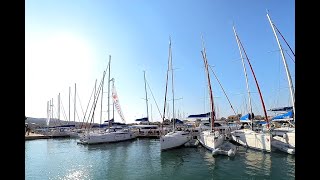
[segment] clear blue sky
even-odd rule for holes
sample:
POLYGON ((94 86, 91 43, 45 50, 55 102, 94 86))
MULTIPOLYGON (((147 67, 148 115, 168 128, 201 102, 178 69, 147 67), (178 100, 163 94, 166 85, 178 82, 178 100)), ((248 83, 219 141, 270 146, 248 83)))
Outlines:
MULTIPOLYGON (((205 76, 204 65, 201 55, 201 33, 204 38, 208 61, 213 68, 237 113, 247 113, 246 107, 247 101, 245 78, 235 37, 232 28, 233 22, 235 26, 253 67, 261 89, 267 109, 291 105, 287 79, 284 67, 276 41, 266 15, 266 8, 274 22, 294 51, 295 45, 295 0, 263 0, 259 1, 251 0, 119 0, 98 0, 94 1, 76 0, 26 0, 25 5, 25 99, 25 113, 27 117, 47 118, 47 103, 52 97, 56 105, 58 93, 61 93, 61 98, 64 109, 68 117, 68 93, 71 86, 73 96, 75 82, 79 98, 76 104, 79 115, 86 109, 96 79, 100 82, 102 74, 108 63, 108 56, 111 55, 111 75, 114 79, 121 107, 127 123, 134 122, 134 119, 146 116, 145 94, 143 73, 145 69, 147 81, 162 113, 163 109, 169 42, 171 35, 174 72, 174 84, 175 98, 180 99, 175 101, 175 114, 186 115, 209 112, 208 104, 207 82, 205 76)), ((218 117, 225 117, 233 114, 227 100, 211 71, 211 78, 215 104, 217 108, 218 117)), ((252 74, 247 68, 252 96, 254 113, 264 115, 252 74)), ((152 121, 158 121, 162 120, 149 90, 149 107, 150 117, 152 105, 152 121)), ((294 84, 295 71, 294 61, 287 56, 287 60, 294 84)), ((103 116, 106 120, 107 100, 107 93, 104 94, 103 116)), ((171 86, 169 86, 168 99, 172 99, 171 86)), ((72 96, 71 118, 73 121, 73 98, 72 96)), ((121 121, 116 112, 115 121, 121 121)), ((284 49, 290 51, 287 46, 283 44, 284 49)), ((168 110, 172 113, 172 103, 168 110)), ((100 122, 99 117, 94 122, 100 122)), ((60 117, 65 118, 61 113, 60 117)))

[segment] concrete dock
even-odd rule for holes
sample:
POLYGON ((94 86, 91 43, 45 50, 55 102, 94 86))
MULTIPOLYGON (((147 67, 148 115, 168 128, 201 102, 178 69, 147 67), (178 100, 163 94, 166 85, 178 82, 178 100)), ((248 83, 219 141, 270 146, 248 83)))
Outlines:
POLYGON ((51 136, 46 136, 41 134, 31 133, 27 134, 25 134, 25 140, 29 140, 44 139, 49 139, 50 137, 51 136))

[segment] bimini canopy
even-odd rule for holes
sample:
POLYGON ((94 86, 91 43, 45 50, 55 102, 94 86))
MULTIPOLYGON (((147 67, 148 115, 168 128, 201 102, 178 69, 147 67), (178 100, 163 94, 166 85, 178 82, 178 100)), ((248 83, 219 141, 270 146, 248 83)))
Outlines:
POLYGON ((246 121, 250 120, 254 118, 254 114, 252 113, 253 114, 249 113, 245 115, 240 118, 240 121, 244 122, 248 122, 246 121))
POLYGON ((288 112, 284 114, 278 115, 272 118, 272 120, 276 120, 285 119, 293 118, 293 110, 289 111, 288 112))
POLYGON ((179 124, 183 124, 183 121, 175 118, 175 123, 179 124))
POLYGON ((137 119, 134 121, 146 122, 150 121, 148 119, 148 117, 144 117, 144 118, 137 119))
POLYGON ((210 112, 207 113, 203 114, 200 114, 190 115, 186 118, 205 118, 210 117, 210 112))
POLYGON ((103 128, 109 126, 106 124, 95 124, 91 127, 94 128, 103 128))
POLYGON ((293 109, 293 108, 291 105, 290 107, 286 107, 274 108, 267 111, 283 111, 287 112, 293 109))
POLYGON ((113 123, 114 121, 114 119, 109 119, 111 120, 106 120, 103 122, 108 123, 109 121, 113 123))

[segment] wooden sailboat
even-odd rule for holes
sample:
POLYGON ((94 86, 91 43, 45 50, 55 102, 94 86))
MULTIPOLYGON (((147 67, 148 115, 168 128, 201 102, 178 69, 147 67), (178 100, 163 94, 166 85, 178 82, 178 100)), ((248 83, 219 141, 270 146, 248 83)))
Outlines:
MULTIPOLYGON (((272 134, 274 135, 272 143, 272 147, 273 146, 282 151, 286 152, 290 154, 295 154, 295 125, 294 127, 295 121, 295 107, 294 90, 290 73, 282 47, 278 38, 276 31, 276 27, 274 23, 272 21, 268 13, 267 12, 267 17, 271 26, 276 40, 280 51, 283 62, 285 68, 289 86, 290 90, 290 94, 292 106, 293 120, 294 124, 290 123, 290 119, 288 122, 292 126, 288 128, 276 128, 272 130, 272 134)), ((292 52, 291 48, 290 49, 292 52)))
POLYGON ((216 119, 216 112, 215 112, 213 96, 211 85, 210 77, 208 67, 208 62, 206 57, 206 53, 203 41, 202 42, 203 46, 203 50, 201 51, 203 60, 204 62, 206 75, 208 83, 208 89, 210 100, 210 110, 211 108, 210 117, 210 129, 201 131, 199 136, 198 139, 201 144, 206 148, 211 151, 213 155, 222 154, 230 156, 234 156, 235 154, 235 150, 236 150, 235 146, 230 146, 229 142, 225 142, 225 135, 221 133, 220 132, 219 130, 214 127, 214 122, 216 119))
POLYGON ((253 69, 245 51, 237 34, 234 26, 233 25, 233 30, 235 35, 239 50, 241 58, 245 76, 246 80, 246 85, 248 94, 249 102, 249 110, 248 119, 251 123, 251 124, 250 128, 246 128, 238 130, 231 132, 232 140, 242 145, 250 148, 255 149, 261 150, 269 152, 271 151, 271 134, 268 132, 259 131, 255 131, 253 128, 253 123, 254 115, 252 111, 251 99, 250 92, 246 70, 246 67, 244 63, 244 58, 242 53, 244 53, 246 59, 249 65, 255 81, 260 97, 260 98, 264 112, 265 118, 266 123, 267 121, 267 127, 269 128, 268 116, 267 115, 264 103, 260 89, 259 85, 255 76, 253 69))
POLYGON ((168 76, 170 69, 169 67, 171 67, 172 86, 173 106, 173 117, 172 119, 173 127, 172 131, 164 135, 161 135, 160 138, 160 145, 161 151, 162 151, 175 148, 182 146, 186 143, 191 139, 190 133, 182 130, 176 130, 175 124, 176 124, 175 114, 174 107, 174 97, 173 78, 172 58, 171 47, 171 40, 169 37, 169 52, 168 65, 166 86, 165 97, 165 104, 164 108, 163 121, 165 116, 167 90, 168 80, 168 76))

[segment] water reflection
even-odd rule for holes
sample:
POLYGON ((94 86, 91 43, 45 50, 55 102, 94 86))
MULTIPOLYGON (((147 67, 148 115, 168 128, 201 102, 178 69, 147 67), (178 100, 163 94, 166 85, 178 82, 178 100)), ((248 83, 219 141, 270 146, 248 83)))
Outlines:
POLYGON ((266 175, 266 176, 270 175, 271 171, 271 154, 266 152, 263 152, 258 150, 246 149, 244 155, 245 159, 244 157, 245 170, 246 174, 251 175, 259 176, 261 172, 261 175, 266 175))

